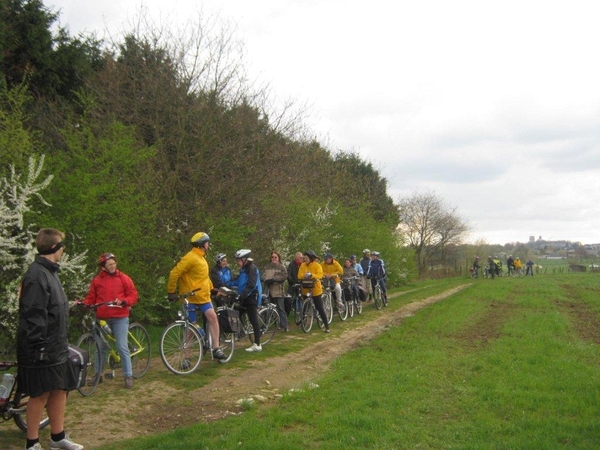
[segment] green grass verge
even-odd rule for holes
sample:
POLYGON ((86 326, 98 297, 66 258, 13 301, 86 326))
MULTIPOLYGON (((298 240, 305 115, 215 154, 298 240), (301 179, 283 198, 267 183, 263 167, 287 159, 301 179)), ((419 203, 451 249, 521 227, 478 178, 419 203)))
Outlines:
MULTIPOLYGON (((596 274, 560 274, 554 275, 473 281, 470 287, 438 303, 428 306, 367 344, 336 359, 331 371, 304 390, 287 393, 275 407, 260 405, 248 409, 241 415, 208 424, 200 424, 170 432, 107 445, 103 449, 325 449, 600 449, 600 348, 600 277, 596 274)), ((390 309, 443 291, 457 284, 455 279, 405 287, 408 292, 390 303, 390 309)), ((215 366, 201 377, 171 377, 174 384, 185 378, 186 382, 202 383, 206 375, 211 379, 231 367, 243 367, 249 360, 246 355, 236 353, 236 361, 230 366, 215 366)), ((271 350, 253 357, 267 358, 273 353, 292 351, 285 346, 303 346, 322 338, 322 334, 314 333, 286 345, 274 340, 271 350)), ((342 323, 336 322, 336 328, 351 327, 375 313, 368 307, 364 316, 342 323)), ((147 377, 166 377, 165 373, 156 371, 147 377)))

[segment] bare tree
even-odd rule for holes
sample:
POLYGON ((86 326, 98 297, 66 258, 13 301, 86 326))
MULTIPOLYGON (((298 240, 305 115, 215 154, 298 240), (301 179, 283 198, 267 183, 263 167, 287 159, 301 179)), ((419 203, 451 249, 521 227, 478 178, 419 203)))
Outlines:
POLYGON ((414 251, 420 277, 424 274, 428 266, 434 262, 445 265, 448 255, 448 250, 461 243, 462 238, 468 230, 468 226, 457 213, 455 208, 449 208, 434 192, 414 193, 409 198, 400 199, 399 204, 400 223, 399 228, 402 233, 406 235, 407 242, 414 251))

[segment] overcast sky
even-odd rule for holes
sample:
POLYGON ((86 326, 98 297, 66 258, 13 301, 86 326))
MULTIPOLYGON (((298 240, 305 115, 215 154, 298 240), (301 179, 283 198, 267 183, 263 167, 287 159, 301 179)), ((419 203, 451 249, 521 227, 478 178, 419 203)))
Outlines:
POLYGON ((313 105, 309 126, 331 150, 357 151, 389 180, 389 194, 395 201, 416 191, 434 191, 472 227, 470 241, 483 239, 489 243, 526 242, 530 236, 600 244, 600 2, 596 0, 495 1, 313 0, 143 0, 105 0, 98 2, 75 0, 43 0, 48 7, 61 10, 60 21, 73 35, 83 31, 115 34, 126 31, 142 5, 158 20, 186 21, 201 8, 237 24, 237 36, 245 43, 247 68, 253 77, 271 85, 277 96, 313 105))

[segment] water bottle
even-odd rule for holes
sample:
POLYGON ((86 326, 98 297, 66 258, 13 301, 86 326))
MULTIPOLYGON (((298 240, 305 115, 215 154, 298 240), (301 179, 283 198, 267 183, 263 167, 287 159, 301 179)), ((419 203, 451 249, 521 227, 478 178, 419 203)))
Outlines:
POLYGON ((112 334, 112 331, 110 327, 106 321, 105 320, 101 320, 100 319, 99 324, 104 331, 109 335, 112 334))
POLYGON ((0 401, 4 401, 9 397, 15 382, 15 378, 13 374, 9 373, 6 373, 3 375, 2 382, 0 385, 0 401))
POLYGON ((203 339, 204 337, 205 339, 205 332, 204 330, 200 325, 196 324, 196 326, 199 332, 203 339))

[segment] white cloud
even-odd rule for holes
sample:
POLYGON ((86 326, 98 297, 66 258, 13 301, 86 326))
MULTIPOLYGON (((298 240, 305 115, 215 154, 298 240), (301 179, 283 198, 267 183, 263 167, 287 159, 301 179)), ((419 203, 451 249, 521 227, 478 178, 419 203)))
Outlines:
MULTIPOLYGON (((263 0, 256 2, 241 0, 170 1, 146 0, 143 5, 158 20, 166 18, 177 25, 201 8, 237 22, 239 35, 246 43, 248 69, 263 82, 270 82, 278 98, 290 97, 313 104, 317 114, 309 120, 312 127, 334 149, 357 150, 390 180, 390 195, 395 199, 416 189, 434 189, 473 224, 473 238, 483 237, 489 242, 526 241, 529 235, 600 243, 600 101, 600 3, 594 0, 550 1, 526 0, 497 2, 428 0, 422 1, 263 0)), ((89 2, 53 0, 62 10, 61 21, 73 30, 123 30, 142 4, 136 0, 89 2)))

